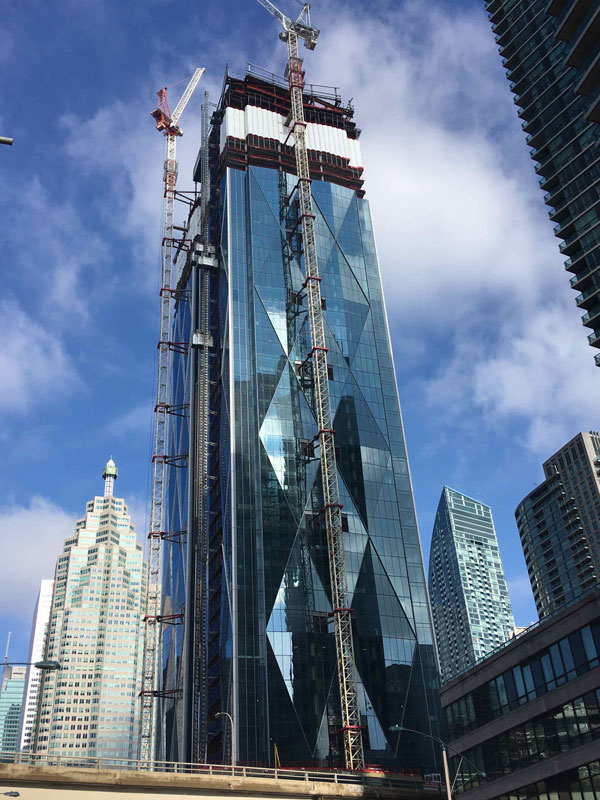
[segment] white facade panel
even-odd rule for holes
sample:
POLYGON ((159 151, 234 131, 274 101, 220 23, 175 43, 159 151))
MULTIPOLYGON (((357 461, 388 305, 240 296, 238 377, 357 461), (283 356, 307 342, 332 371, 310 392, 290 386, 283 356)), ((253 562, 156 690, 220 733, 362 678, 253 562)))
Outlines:
MULTIPOLYGON (((50 579, 45 579, 41 581, 36 607, 34 611, 28 656, 28 661, 34 663, 43 659, 45 642, 52 601, 54 581, 50 579)), ((37 712, 37 703, 39 691, 40 671, 33 666, 29 666, 27 670, 23 700, 19 738, 19 750, 29 750, 30 742, 37 712)))
MULTIPOLYGON (((221 127, 220 146, 222 152, 228 137, 244 140, 250 134, 285 142, 290 130, 284 126, 284 117, 278 113, 250 105, 243 110, 227 107, 221 127)), ((308 149, 328 153, 348 159, 350 167, 362 168, 362 157, 358 140, 350 139, 343 129, 315 123, 308 123, 306 127, 308 149)), ((293 145, 293 136, 289 136, 288 144, 293 145)))

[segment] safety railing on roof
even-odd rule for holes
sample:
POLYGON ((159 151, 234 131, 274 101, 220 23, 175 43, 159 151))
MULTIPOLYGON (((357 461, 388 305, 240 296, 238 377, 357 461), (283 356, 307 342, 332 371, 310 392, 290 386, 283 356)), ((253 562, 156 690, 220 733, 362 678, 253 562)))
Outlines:
MULTIPOLYGON (((247 62, 246 73, 284 89, 289 92, 289 84, 287 78, 279 75, 250 62, 247 62)), ((341 102, 340 88, 335 86, 306 83, 304 86, 304 94, 313 95, 337 104, 341 102)))

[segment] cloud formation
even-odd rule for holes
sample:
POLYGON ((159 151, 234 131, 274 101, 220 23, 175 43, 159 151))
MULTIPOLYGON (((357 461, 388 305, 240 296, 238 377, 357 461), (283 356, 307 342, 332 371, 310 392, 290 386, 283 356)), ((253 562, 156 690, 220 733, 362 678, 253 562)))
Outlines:
POLYGON ((42 403, 52 403, 74 388, 83 386, 72 361, 61 340, 46 328, 29 316, 15 300, 3 299, 0 303, 0 339, 2 346, 0 353, 0 374, 2 378, 2 390, 0 394, 0 411, 23 414, 42 403))
POLYGON ((366 167, 366 188, 372 211, 399 376, 418 374, 417 387, 447 425, 505 426, 535 453, 548 452, 579 429, 596 424, 597 412, 592 403, 598 376, 578 316, 559 253, 487 19, 480 9, 413 0, 390 7, 379 16, 356 15, 325 21, 318 49, 306 59, 309 79, 338 84, 354 92, 359 122, 365 129, 361 141, 366 167))
POLYGON ((29 625, 40 581, 44 578, 53 578, 57 558, 62 548, 63 540, 73 532, 75 517, 43 497, 34 496, 27 505, 14 505, 0 506, 0 537, 4 564, 10 564, 10 569, 3 570, 0 585, 0 606, 3 616, 11 618, 11 624, 29 625))

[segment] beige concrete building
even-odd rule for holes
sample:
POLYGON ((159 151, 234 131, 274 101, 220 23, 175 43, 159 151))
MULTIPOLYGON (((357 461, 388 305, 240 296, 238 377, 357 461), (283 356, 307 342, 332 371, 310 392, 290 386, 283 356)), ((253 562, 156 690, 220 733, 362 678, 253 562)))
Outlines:
POLYGON ((41 681, 37 723, 33 750, 50 755, 95 756, 109 758, 137 758, 138 715, 143 649, 143 616, 145 607, 146 567, 124 500, 111 496, 117 469, 111 458, 104 470, 105 493, 87 504, 85 517, 76 523, 74 534, 66 539, 56 566, 54 591, 45 652, 45 659, 60 661, 61 669, 56 672, 45 672, 41 681))

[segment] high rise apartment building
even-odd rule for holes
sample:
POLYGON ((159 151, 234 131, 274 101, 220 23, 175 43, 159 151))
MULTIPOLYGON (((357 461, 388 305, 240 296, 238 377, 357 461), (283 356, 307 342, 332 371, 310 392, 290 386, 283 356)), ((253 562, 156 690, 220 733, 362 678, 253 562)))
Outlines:
POLYGON ((540 617, 545 617, 596 585, 600 579, 600 434, 592 432, 578 434, 543 464, 545 480, 523 499, 517 508, 515 514, 537 609, 540 617))
MULTIPOLYGON (((600 142, 600 2, 594 0, 487 0, 487 8, 519 113, 540 181, 556 235, 563 240, 559 248, 567 258, 565 269, 571 274, 571 287, 578 292, 575 302, 585 313, 581 322, 591 330, 587 338, 591 346, 600 348, 600 150, 597 146, 600 142)), ((600 352, 594 359, 600 367, 600 352)))
MULTIPOLYGON (((160 757, 273 765, 276 751, 283 765, 339 765, 344 763, 331 588, 312 367, 295 160, 289 125, 290 99, 288 82, 253 70, 240 79, 228 74, 210 131, 210 229, 207 243, 194 208, 186 237, 195 242, 187 258, 179 258, 173 342, 190 344, 173 348, 168 497, 163 615, 181 615, 183 625, 163 625, 160 757), (204 486, 199 455, 208 448, 208 478, 204 486), (209 385, 201 379, 207 344, 209 385), (203 385, 210 386, 207 410, 200 400, 203 385), (204 539, 201 523, 203 512, 209 521, 204 539), (209 331, 201 329, 202 319, 209 319, 209 331)), ((404 733, 400 748, 390 727, 401 724, 429 735, 438 731, 438 678, 430 612, 372 225, 364 190, 359 135, 352 113, 333 89, 305 87, 304 99, 328 365, 348 585, 351 601, 356 679, 366 762, 440 771, 430 738, 404 733)), ((202 152, 195 178, 201 178, 202 152)))
POLYGON ((454 678, 510 638, 515 626, 490 507, 448 487, 444 487, 437 510, 432 536, 429 563, 429 588, 443 683, 454 678))
POLYGON ((19 751, 29 750, 36 718, 40 678, 40 671, 34 667, 33 663, 40 661, 43 657, 52 601, 54 581, 44 578, 41 582, 33 618, 28 656, 27 661, 31 663, 27 670, 19 737, 19 751))
POLYGON ((19 733, 25 685, 26 671, 26 666, 14 666, 4 665, 0 690, 0 752, 5 755, 19 750, 19 733))
POLYGON ((105 494, 87 502, 85 517, 76 522, 74 533, 65 540, 63 551, 57 560, 54 591, 45 650, 45 659, 58 661, 61 666, 59 671, 44 671, 41 679, 36 730, 32 749, 51 755, 94 756, 108 758, 137 758, 139 714, 139 693, 141 685, 143 617, 145 605, 146 565, 124 500, 112 496, 112 486, 118 472, 111 458, 104 470, 105 494))

